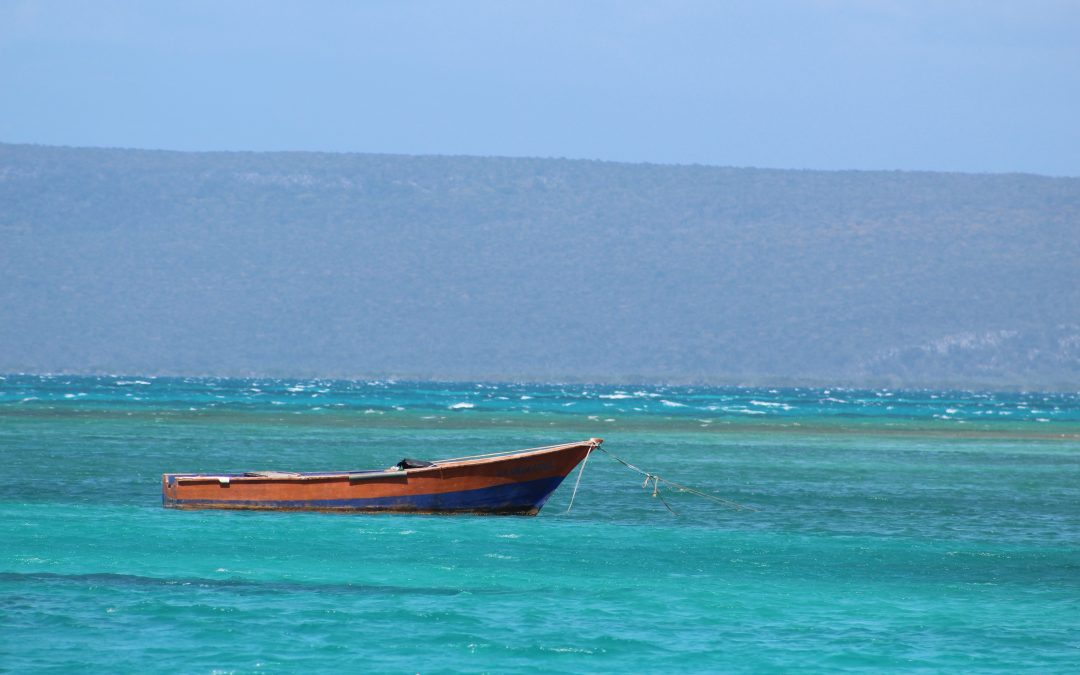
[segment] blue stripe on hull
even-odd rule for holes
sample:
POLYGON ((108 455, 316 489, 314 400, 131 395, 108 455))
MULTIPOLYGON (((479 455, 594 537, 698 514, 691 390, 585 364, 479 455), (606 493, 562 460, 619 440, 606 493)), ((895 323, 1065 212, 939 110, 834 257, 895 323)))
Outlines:
POLYGON ((284 500, 280 501, 236 500, 165 499, 164 506, 172 508, 193 508, 272 510, 331 510, 354 511, 399 511, 433 513, 450 512, 467 512, 501 514, 536 514, 562 481, 563 476, 530 481, 456 492, 373 498, 319 500, 284 500))

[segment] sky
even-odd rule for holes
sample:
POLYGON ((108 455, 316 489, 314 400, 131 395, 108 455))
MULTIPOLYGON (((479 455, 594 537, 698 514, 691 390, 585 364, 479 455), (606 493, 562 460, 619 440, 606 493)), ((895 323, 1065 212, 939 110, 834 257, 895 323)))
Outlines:
POLYGON ((0 142, 187 150, 280 150, 580 158, 617 161, 806 169, 882 169, 1030 173, 1080 177, 1080 2, 1029 0, 722 2, 718 0, 370 1, 48 1, 0 0, 0 142))

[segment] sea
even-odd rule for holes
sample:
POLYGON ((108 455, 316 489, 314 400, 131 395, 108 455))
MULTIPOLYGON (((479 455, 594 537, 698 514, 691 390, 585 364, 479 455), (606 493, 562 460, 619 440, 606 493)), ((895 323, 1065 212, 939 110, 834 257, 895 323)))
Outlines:
POLYGON ((212 673, 310 672, 648 672, 921 671, 1075 673, 1080 667, 1080 394, 1068 393, 439 382, 6 375, 0 383, 0 669, 7 672, 212 673), (608 452, 664 480, 658 488, 602 452, 590 456, 568 513, 577 472, 571 474, 537 517, 381 515, 165 510, 159 484, 164 472, 320 471, 383 468, 405 457, 435 459, 582 440, 601 436, 608 452), (741 510, 672 486, 668 480, 746 507, 741 510))

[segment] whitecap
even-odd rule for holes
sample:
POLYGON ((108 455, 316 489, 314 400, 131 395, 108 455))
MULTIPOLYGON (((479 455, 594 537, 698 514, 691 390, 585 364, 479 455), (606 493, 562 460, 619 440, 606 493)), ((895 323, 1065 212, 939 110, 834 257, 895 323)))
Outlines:
POLYGON ((595 653, 594 651, 584 648, 570 647, 546 647, 542 646, 539 648, 543 651, 547 651, 557 653, 570 653, 591 655, 595 653))
POLYGON ((670 407, 686 407, 686 404, 670 401, 665 399, 661 399, 660 402, 664 405, 670 407))
POLYGON ((786 410, 791 410, 792 406, 788 404, 776 402, 761 401, 755 400, 751 400, 749 404, 763 407, 776 408, 780 408, 786 410))
POLYGON ((449 406, 449 409, 454 410, 471 409, 475 407, 475 404, 464 402, 459 402, 449 406))
POLYGON ((742 407, 724 407, 723 410, 727 412, 731 412, 744 414, 757 415, 764 415, 767 414, 763 411, 757 410, 753 410, 742 407))

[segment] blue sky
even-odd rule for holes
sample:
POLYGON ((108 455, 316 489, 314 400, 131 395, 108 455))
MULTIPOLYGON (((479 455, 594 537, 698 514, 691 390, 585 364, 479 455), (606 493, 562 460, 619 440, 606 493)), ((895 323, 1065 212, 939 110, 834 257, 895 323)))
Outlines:
POLYGON ((194 150, 307 150, 591 158, 622 161, 822 169, 899 169, 1080 175, 1080 2, 855 1, 781 2, 657 1, 429 2, 405 0, 366 2, 200 2, 31 2, 0 0, 0 141, 194 150))

